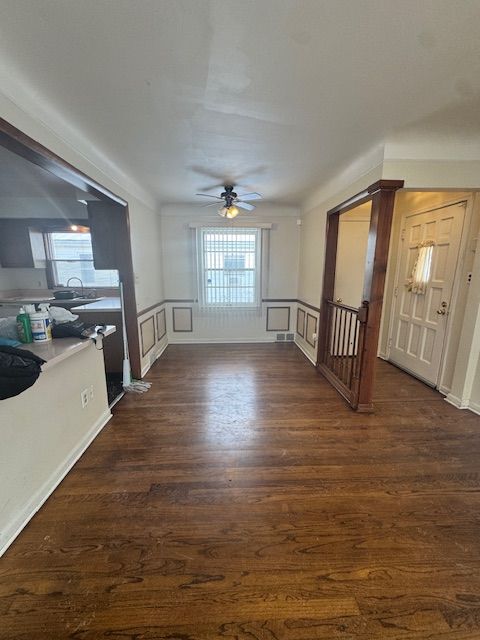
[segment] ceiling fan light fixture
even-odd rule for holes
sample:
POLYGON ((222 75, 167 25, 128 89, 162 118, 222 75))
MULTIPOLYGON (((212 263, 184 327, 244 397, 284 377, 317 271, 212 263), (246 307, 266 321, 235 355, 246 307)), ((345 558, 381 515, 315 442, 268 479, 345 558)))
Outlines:
POLYGON ((231 205, 232 206, 227 207, 226 216, 228 219, 232 219, 236 217, 239 213, 239 209, 235 206, 231 205))
POLYGON ((218 212, 221 216, 226 218, 231 219, 235 218, 239 213, 239 209, 235 206, 231 205, 229 206, 225 206, 221 208, 218 212))

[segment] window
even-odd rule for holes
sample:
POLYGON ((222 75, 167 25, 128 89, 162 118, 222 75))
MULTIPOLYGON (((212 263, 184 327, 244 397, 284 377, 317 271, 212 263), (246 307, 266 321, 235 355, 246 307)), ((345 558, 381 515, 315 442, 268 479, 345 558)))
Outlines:
POLYGON ((433 257, 434 241, 426 241, 421 243, 417 247, 418 251, 415 263, 413 268, 411 277, 407 282, 407 286, 408 290, 416 294, 425 294, 430 281, 432 261, 433 257))
POLYGON ((51 232, 46 235, 48 261, 54 286, 66 286, 69 278, 77 277, 81 279, 85 287, 116 287, 119 283, 118 270, 98 270, 94 269, 92 246, 90 233, 62 231, 63 232, 51 232))
POLYGON ((260 303, 260 263, 261 237, 259 229, 235 228, 200 228, 198 232, 198 254, 199 300, 201 305, 207 307, 258 307, 260 303))

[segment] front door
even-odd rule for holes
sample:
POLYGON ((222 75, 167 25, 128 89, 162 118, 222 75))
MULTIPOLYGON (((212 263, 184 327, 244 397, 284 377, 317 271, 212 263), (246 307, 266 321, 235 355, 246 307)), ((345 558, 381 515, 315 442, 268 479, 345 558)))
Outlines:
POLYGON ((445 339, 447 323, 458 256, 466 203, 462 202, 423 213, 405 216, 402 234, 400 262, 395 290, 393 318, 390 340, 390 353, 389 358, 392 362, 433 386, 437 386, 445 339), (412 274, 422 246, 432 246, 427 253, 423 281, 420 287, 412 286, 412 274))

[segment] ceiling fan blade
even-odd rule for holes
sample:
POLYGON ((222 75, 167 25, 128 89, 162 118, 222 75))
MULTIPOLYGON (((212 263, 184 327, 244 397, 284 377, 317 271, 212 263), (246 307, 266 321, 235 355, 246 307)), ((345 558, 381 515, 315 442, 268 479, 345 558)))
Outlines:
POLYGON ((194 194, 197 196, 212 198, 214 198, 218 200, 222 200, 224 199, 219 196, 217 196, 209 194, 199 193, 194 194))
POLYGON ((245 202, 238 200, 236 200, 234 204, 239 208, 249 211, 253 211, 256 207, 255 206, 245 202))
POLYGON ((245 201, 258 200, 262 199, 262 195, 256 192, 251 192, 253 193, 242 194, 238 197, 245 201))

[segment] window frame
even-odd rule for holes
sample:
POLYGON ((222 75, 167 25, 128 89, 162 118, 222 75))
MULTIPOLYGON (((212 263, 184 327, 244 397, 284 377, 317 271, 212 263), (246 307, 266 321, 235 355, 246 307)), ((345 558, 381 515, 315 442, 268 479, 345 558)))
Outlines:
MULTIPOLYGON (((94 271, 98 271, 94 265, 94 259, 92 254, 92 259, 57 259, 52 257, 53 253, 52 240, 51 235, 57 233, 77 235, 85 235, 87 232, 91 240, 91 230, 85 227, 81 230, 74 231, 69 227, 62 226, 56 227, 49 227, 43 230, 43 238, 45 250, 46 262, 46 268, 47 284, 50 288, 61 289, 67 287, 66 283, 58 283, 58 273, 54 263, 59 262, 65 263, 68 262, 85 262, 92 263, 94 271)), ((83 285, 83 289, 98 290, 110 290, 118 288, 119 284, 105 285, 87 283, 83 285)), ((118 281, 120 281, 120 276, 118 273, 118 281)))
MULTIPOLYGON (((257 227, 224 227, 217 225, 211 226, 202 226, 196 228, 197 283, 198 301, 200 308, 207 310, 234 310, 238 309, 251 310, 257 310, 261 307, 262 295, 262 229, 257 227), (205 237, 208 233, 228 234, 237 235, 252 234, 255 238, 255 251, 254 284, 254 301, 250 303, 227 302, 213 303, 207 301, 206 272, 212 269, 207 269, 205 263, 206 254, 204 241, 205 237)), ((246 268, 242 269, 233 269, 232 271, 243 272, 252 271, 252 269, 246 268)))

